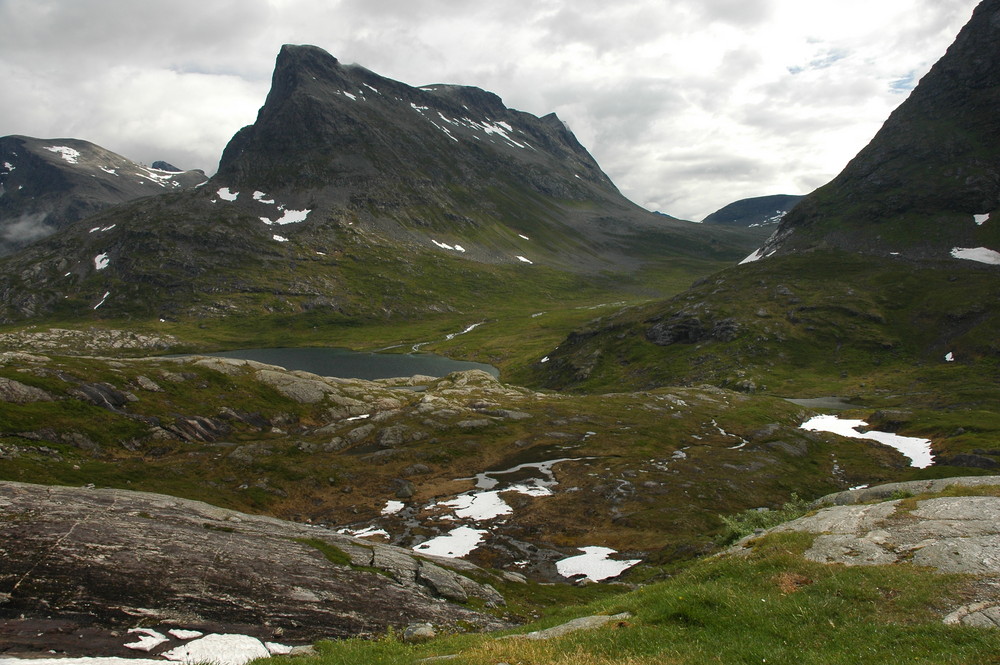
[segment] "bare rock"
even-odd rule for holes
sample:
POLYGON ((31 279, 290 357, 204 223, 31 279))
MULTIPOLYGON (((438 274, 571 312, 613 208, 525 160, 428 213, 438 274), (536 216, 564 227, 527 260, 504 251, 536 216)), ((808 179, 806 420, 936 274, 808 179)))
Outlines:
POLYGON ((12 379, 0 377, 0 401, 18 404, 25 404, 35 402, 43 402, 53 401, 53 397, 45 391, 22 383, 12 379))
MULTIPOLYGON (((28 619, 67 616, 82 624, 118 629, 134 625, 136 615, 153 622, 183 615, 195 623, 221 623, 249 635, 259 634, 261 625, 282 633, 284 640, 298 642, 375 633, 419 622, 443 625, 464 622, 485 628, 502 627, 501 621, 441 599, 431 585, 416 580, 418 568, 426 565, 422 577, 433 576, 438 565, 401 548, 378 546, 322 528, 237 512, 169 496, 121 490, 57 487, 0 481, 0 587, 5 615, 28 619), (339 549, 349 555, 350 565, 328 558, 323 548, 339 549), (393 578, 354 567, 370 564, 390 572, 393 578)), ((459 572, 443 571, 457 579, 459 572)))

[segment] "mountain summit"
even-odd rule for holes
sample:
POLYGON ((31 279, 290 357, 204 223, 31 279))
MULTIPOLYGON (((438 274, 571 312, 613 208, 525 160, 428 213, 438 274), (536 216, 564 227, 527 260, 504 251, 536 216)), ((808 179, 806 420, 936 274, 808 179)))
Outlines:
POLYGON ((683 270, 705 273, 723 261, 735 260, 757 244, 746 230, 702 226, 649 212, 627 200, 555 114, 538 117, 506 107, 498 96, 477 88, 442 84, 416 88, 378 75, 362 67, 344 64, 315 46, 284 46, 278 54, 271 89, 254 124, 241 129, 231 140, 210 183, 198 189, 139 202, 97 215, 88 226, 69 230, 0 264, 0 320, 43 315, 56 310, 68 317, 99 314, 216 316, 237 311, 298 312, 323 308, 350 314, 395 315, 454 309, 459 301, 482 303, 474 283, 535 287, 557 280, 603 279, 615 274, 636 281, 636 271, 654 264, 672 271, 675 259, 683 259, 683 270))
POLYGON ((984 223, 989 214, 1000 208, 1000 65, 1000 0, 984 0, 946 53, 913 90, 908 99, 894 111, 874 138, 833 181, 812 193, 785 217, 777 231, 756 256, 829 247, 874 254, 947 259, 954 248, 1000 247, 1000 218, 984 223))

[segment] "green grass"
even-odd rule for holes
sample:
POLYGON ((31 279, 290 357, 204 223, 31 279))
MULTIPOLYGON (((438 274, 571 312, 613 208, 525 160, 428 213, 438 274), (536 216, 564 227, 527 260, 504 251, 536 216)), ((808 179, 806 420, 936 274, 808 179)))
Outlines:
POLYGON ((724 663, 774 663, 794 665, 887 664, 975 664, 1000 662, 1000 631, 942 625, 939 617, 960 600, 966 577, 933 573, 904 565, 872 567, 827 566, 805 560, 801 555, 812 539, 806 534, 778 534, 758 540, 749 558, 724 557, 699 561, 669 580, 584 606, 568 607, 561 614, 517 630, 521 632, 553 625, 574 616, 630 612, 633 617, 597 630, 575 633, 560 639, 538 642, 469 635, 444 636, 424 645, 406 645, 392 635, 371 641, 354 640, 320 643, 318 657, 302 659, 303 665, 336 665, 352 663, 411 664, 420 658, 457 653, 456 665, 494 665, 499 662, 541 665, 630 665, 724 663))

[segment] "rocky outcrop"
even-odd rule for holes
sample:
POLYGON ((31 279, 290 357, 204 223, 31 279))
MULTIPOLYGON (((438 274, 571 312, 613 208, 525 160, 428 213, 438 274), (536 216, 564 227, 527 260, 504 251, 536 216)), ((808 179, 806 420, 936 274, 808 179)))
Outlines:
MULTIPOLYGON (((890 497, 938 493, 952 486, 979 487, 1000 487, 1000 476, 990 476, 906 482, 834 494, 819 500, 818 505, 836 504, 771 529, 766 533, 801 532, 817 534, 804 556, 816 562, 854 566, 905 564, 927 567, 939 572, 975 575, 997 582, 1000 578, 1000 496, 965 496, 898 498, 877 503, 861 503, 890 497)), ((988 599, 962 606, 947 616, 944 622, 995 627, 1000 616, 1000 602, 992 595, 988 599)), ((736 545, 730 552, 741 553, 751 546, 753 536, 736 545)))
POLYGON ((105 627, 133 625, 139 621, 192 628, 220 623, 259 637, 297 641, 371 634, 417 622, 497 627, 501 621, 452 602, 476 597, 498 606, 504 600, 490 585, 475 581, 462 573, 472 571, 479 580, 490 575, 462 561, 458 571, 452 561, 416 555, 409 550, 363 541, 320 528, 218 508, 199 502, 161 495, 120 490, 56 487, 4 482, 0 486, 0 618, 6 621, 61 616, 105 627))

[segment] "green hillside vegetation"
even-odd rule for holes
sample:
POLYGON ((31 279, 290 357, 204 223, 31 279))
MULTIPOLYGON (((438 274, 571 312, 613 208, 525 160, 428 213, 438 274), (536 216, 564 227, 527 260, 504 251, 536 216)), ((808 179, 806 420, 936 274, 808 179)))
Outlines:
POLYGON ((456 656, 446 661, 462 665, 494 665, 501 662, 540 665, 642 665, 714 663, 759 663, 835 665, 863 663, 982 664, 1000 661, 1000 633, 994 630, 943 625, 940 617, 969 593, 976 580, 972 576, 942 575, 907 565, 861 567, 831 566, 808 561, 802 555, 812 542, 811 534, 783 533, 756 538, 749 557, 722 556, 695 561, 664 580, 578 606, 549 607, 542 619, 514 631, 523 633, 557 625, 576 617, 627 612, 631 617, 611 622, 604 627, 545 641, 507 639, 493 635, 446 635, 420 645, 408 644, 391 635, 373 641, 355 640, 319 643, 319 655, 298 660, 309 665, 346 665, 360 662, 399 665, 437 656, 456 656))

